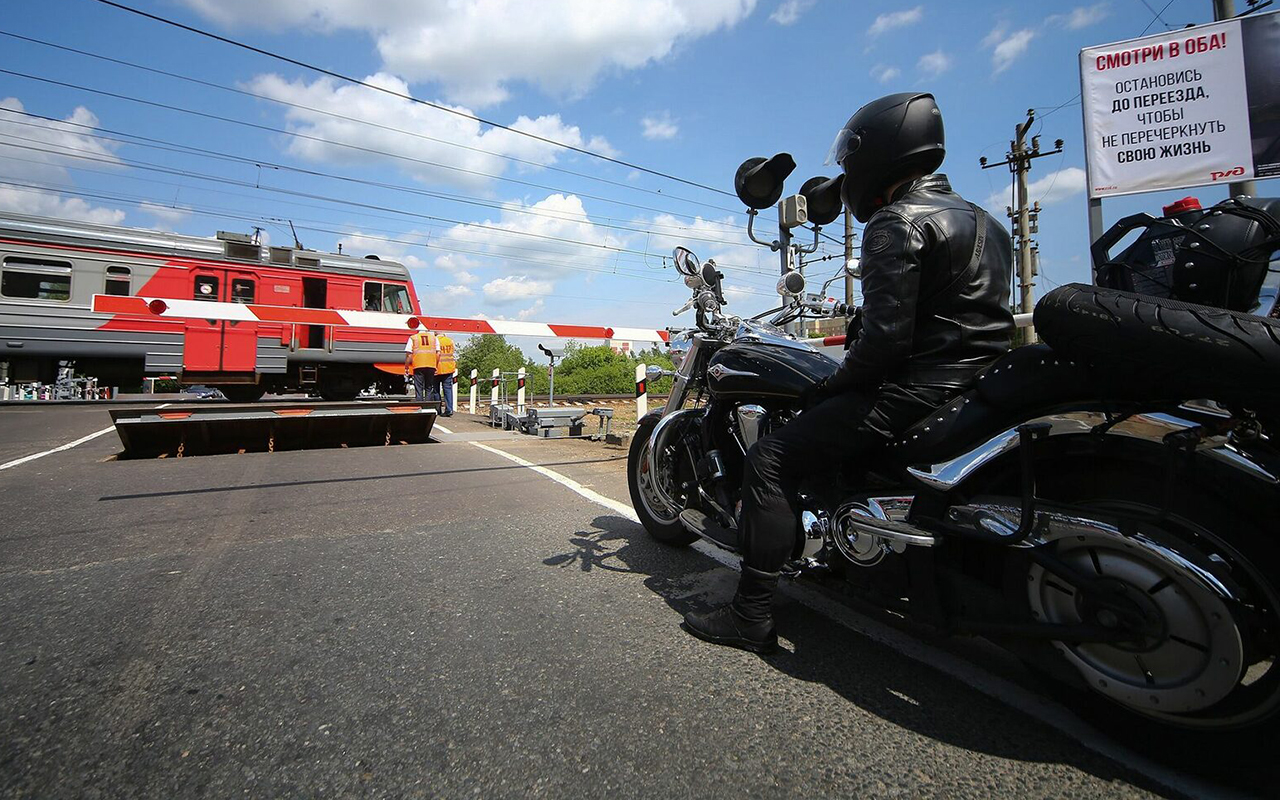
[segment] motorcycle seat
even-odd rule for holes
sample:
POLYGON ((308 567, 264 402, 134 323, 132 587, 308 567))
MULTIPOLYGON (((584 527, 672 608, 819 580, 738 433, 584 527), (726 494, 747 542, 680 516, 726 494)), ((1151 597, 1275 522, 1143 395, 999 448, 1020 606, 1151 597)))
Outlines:
POLYGON ((936 409, 908 429, 891 446, 891 454, 909 464, 944 461, 959 455, 1002 431, 1064 404, 1090 399, 1090 382, 1084 366, 1068 360, 1044 345, 1031 345, 1012 350, 999 358, 976 376, 972 387, 936 409))

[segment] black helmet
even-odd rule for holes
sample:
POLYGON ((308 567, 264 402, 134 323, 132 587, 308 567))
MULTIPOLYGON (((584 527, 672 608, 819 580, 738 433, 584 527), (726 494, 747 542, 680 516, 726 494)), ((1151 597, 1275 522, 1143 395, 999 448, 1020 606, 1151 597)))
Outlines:
POLYGON ((945 139, 942 116, 932 95, 927 93, 900 93, 882 97, 863 106, 848 121, 836 137, 826 163, 841 165, 845 175, 842 193, 844 204, 864 224, 887 199, 882 194, 893 184, 911 176, 932 173, 942 164, 945 154, 945 139))

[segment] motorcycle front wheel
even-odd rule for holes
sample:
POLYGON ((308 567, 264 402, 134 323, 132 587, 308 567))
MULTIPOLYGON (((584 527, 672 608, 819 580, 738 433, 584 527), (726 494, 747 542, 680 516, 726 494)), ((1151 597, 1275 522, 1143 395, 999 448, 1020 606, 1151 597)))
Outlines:
POLYGON ((664 454, 658 461, 657 474, 652 474, 648 468, 649 437, 661 417, 657 412, 641 419, 631 441, 628 459, 628 483, 633 506, 644 528, 655 540, 670 546, 687 546, 697 539, 696 534, 690 533, 678 519, 683 507, 676 507, 667 502, 655 484, 661 481, 667 496, 680 497, 676 483, 678 468, 671 454, 664 454))

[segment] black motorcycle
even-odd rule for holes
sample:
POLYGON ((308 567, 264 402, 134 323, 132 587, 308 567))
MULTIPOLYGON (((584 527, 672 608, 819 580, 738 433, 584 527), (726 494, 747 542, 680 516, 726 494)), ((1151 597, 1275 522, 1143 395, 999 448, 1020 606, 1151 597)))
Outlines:
MULTIPOLYGON (((1175 726, 1218 742, 1256 739, 1280 721, 1280 548, 1280 322, 1079 284, 1050 292, 1037 307, 1035 325, 1048 340, 1090 345, 1109 337, 1114 367, 1042 344, 1015 348, 981 373, 971 388, 918 422, 868 470, 854 466, 804 487, 789 574, 839 576, 850 593, 951 634, 979 635, 997 642, 1060 683, 1089 690, 1129 713, 1138 728, 1175 726)), ((700 538, 735 552, 744 456, 754 443, 803 413, 803 391, 836 369, 838 361, 783 329, 804 316, 840 316, 853 311, 805 289, 797 272, 779 282, 785 303, 770 320, 727 316, 719 271, 678 247, 674 263, 693 292, 696 326, 672 333, 679 359, 667 406, 640 419, 628 458, 632 502, 649 535, 670 546, 685 546, 700 538)))

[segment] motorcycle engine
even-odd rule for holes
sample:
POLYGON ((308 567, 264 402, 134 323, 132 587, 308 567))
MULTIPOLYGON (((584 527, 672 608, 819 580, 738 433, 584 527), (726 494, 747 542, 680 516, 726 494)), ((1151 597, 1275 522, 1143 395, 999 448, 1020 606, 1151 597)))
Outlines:
POLYGON ((841 505, 832 519, 831 538, 839 552, 854 565, 864 567, 876 567, 889 553, 902 553, 907 545, 897 542, 890 542, 881 537, 860 532, 849 522, 852 516, 885 520, 903 521, 908 514, 913 498, 909 496, 896 497, 875 497, 852 500, 841 505))

